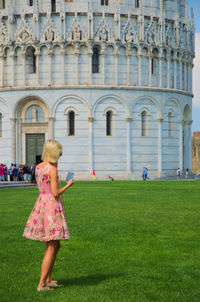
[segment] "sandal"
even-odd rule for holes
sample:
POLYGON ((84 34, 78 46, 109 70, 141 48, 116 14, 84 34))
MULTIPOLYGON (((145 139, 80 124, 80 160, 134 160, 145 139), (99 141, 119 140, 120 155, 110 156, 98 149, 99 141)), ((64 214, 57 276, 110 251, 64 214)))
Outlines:
POLYGON ((53 287, 63 287, 63 285, 61 285, 57 284, 57 281, 53 280, 52 280, 46 284, 48 285, 46 286, 53 287))
POLYGON ((37 291, 41 291, 52 290, 52 288, 51 288, 46 284, 43 286, 39 286, 37 287, 37 291))

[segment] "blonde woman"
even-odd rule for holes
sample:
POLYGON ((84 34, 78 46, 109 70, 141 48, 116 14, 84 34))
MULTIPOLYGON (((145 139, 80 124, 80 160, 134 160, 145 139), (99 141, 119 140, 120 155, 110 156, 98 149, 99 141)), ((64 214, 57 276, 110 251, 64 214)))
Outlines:
POLYGON ((51 280, 51 275, 55 260, 60 247, 60 240, 67 240, 70 238, 66 221, 66 217, 61 198, 61 194, 73 184, 75 180, 71 179, 63 188, 59 188, 59 183, 57 167, 58 165, 58 160, 62 154, 62 145, 58 142, 54 140, 49 140, 44 145, 42 157, 43 162, 36 166, 36 179, 39 190, 39 196, 31 213, 24 230, 24 237, 35 240, 46 242, 46 249, 41 268, 41 275, 38 287, 37 286, 37 291, 50 290, 54 287, 58 287, 57 281, 51 280))

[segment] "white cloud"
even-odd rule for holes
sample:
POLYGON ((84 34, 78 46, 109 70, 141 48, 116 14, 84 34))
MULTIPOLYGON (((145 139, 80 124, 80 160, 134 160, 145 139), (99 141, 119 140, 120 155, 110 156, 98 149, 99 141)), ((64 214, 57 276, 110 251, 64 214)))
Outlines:
POLYGON ((194 61, 193 78, 193 93, 194 91, 193 105, 196 107, 200 107, 200 33, 196 33, 195 38, 195 57, 194 61))

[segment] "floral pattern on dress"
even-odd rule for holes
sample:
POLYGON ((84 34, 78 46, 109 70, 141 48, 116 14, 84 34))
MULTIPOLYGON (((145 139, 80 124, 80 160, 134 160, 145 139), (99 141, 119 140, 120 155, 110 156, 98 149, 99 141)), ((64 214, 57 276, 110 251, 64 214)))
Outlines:
POLYGON ((30 239, 42 241, 46 242, 52 240, 68 240, 70 237, 68 229, 66 219, 66 215, 63 206, 61 197, 57 198, 54 198, 51 192, 50 171, 53 166, 49 164, 41 168, 36 167, 36 179, 40 194, 30 215, 27 222, 25 227, 23 236, 30 239))

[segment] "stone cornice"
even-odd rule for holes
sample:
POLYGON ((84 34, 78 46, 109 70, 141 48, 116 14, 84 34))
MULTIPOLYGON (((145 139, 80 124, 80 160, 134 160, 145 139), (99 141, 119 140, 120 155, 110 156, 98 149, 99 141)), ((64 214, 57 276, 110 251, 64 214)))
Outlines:
POLYGON ((88 90, 92 89, 99 90, 123 90, 132 91, 130 90, 137 91, 147 91, 158 92, 158 93, 162 92, 174 94, 178 94, 187 96, 191 97, 195 96, 192 93, 175 89, 162 88, 158 88, 142 86, 139 87, 135 86, 125 86, 117 85, 119 86, 107 85, 62 85, 56 86, 49 86, 51 87, 43 86, 30 86, 12 87, 8 87, 0 88, 0 93, 2 92, 9 91, 9 92, 13 91, 17 91, 26 90, 26 91, 33 90, 58 90, 65 89, 63 90, 70 89, 84 89, 88 90))

